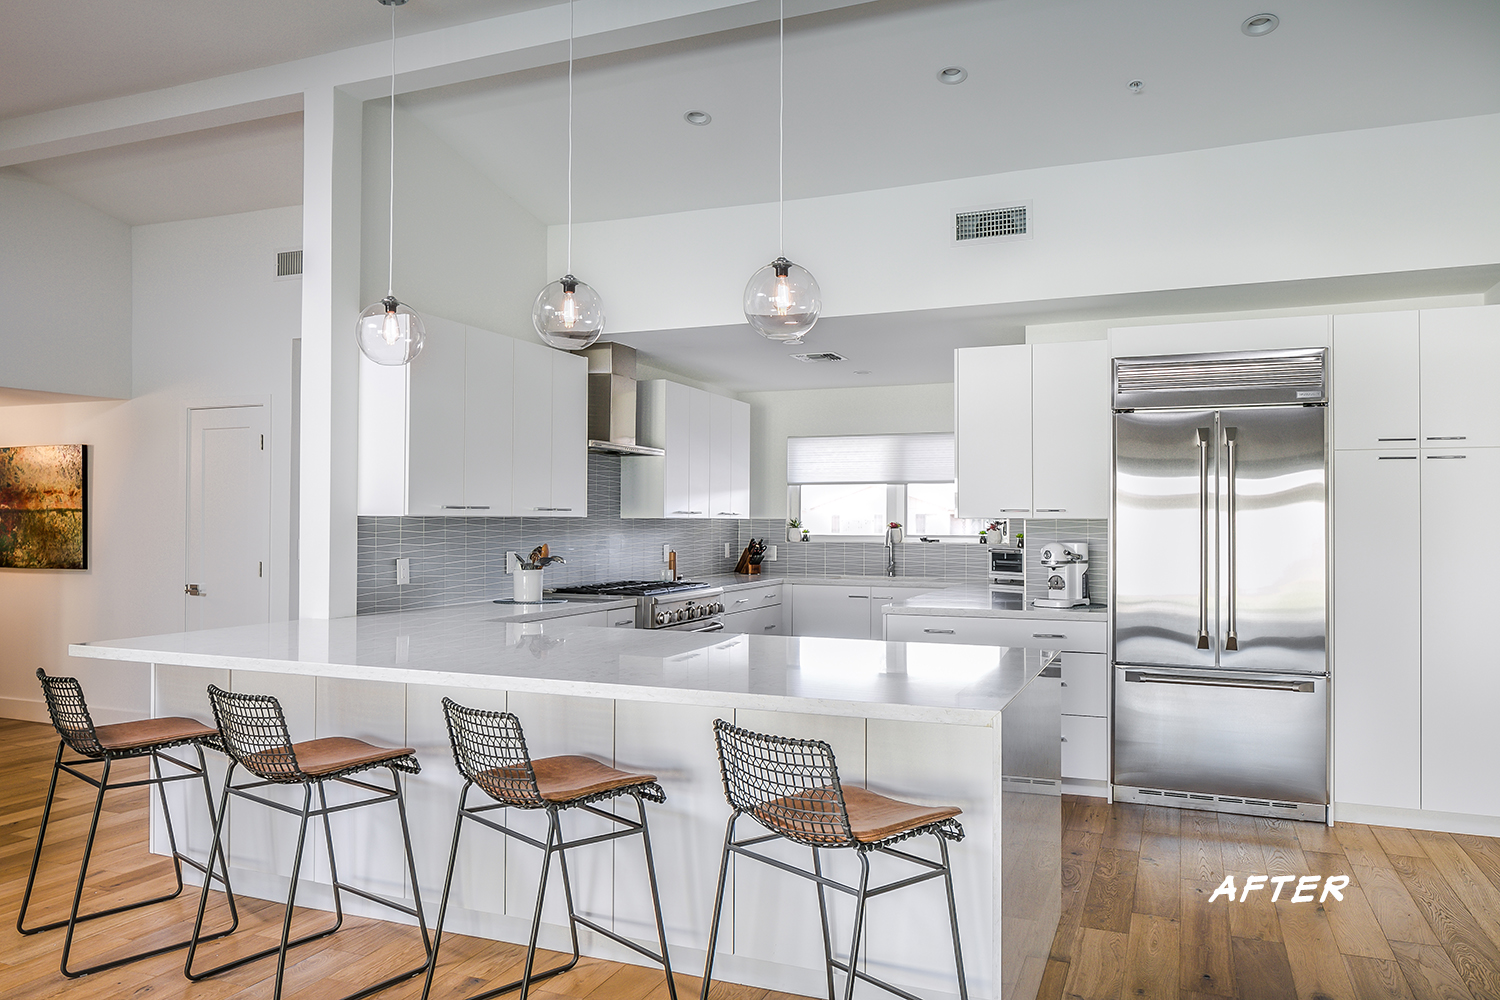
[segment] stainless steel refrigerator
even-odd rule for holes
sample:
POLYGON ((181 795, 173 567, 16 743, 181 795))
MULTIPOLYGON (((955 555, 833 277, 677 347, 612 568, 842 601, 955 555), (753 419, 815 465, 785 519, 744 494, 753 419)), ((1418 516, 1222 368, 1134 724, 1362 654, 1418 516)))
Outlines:
POLYGON ((1324 821, 1328 804, 1327 493, 1327 350, 1306 350, 1114 359, 1114 484, 1112 581, 1114 694, 1113 780, 1116 797, 1127 801, 1324 821))

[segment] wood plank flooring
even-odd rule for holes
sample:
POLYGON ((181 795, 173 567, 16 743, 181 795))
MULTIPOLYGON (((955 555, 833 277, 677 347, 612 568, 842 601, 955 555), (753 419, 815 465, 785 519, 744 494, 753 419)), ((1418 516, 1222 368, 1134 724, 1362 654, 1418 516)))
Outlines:
MULTIPOLYGON (((1500 840, 1348 824, 1333 827, 1068 798, 1063 803, 1063 908, 1038 1000, 1224 1000, 1500 1000, 1500 840), (1258 892, 1247 903, 1208 902, 1224 875, 1348 875, 1343 902, 1293 904, 1258 892)), ((200 1000, 270 997, 273 962, 261 962, 195 985, 181 977, 181 950, 76 981, 57 972, 61 931, 23 937, 13 929, 57 738, 48 726, 0 719, 0 913, 0 996, 10 1000, 111 1000, 122 997, 200 1000)), ((334 997, 417 962, 419 951, 410 928, 349 916, 339 934, 292 952, 286 996, 306 1000, 334 997)), ((145 790, 111 793, 91 869, 91 884, 99 891, 152 894, 170 885, 170 865, 145 853, 145 790)), ((69 896, 92 804, 92 790, 76 781, 63 782, 38 887, 39 919, 49 918, 69 896)), ((197 896, 191 893, 151 911, 98 920, 80 930, 74 961, 87 962, 185 934, 197 896)), ((666 1000, 666 986, 659 970, 585 959, 574 971, 546 982, 535 994, 542 1000, 666 1000)), ((524 952, 518 945, 447 935, 435 997, 448 1000, 518 975, 524 952)), ((280 931, 278 907, 246 898, 241 930, 209 956, 242 953, 274 943, 280 931)), ((716 983, 712 1000, 794 1000, 784 994, 716 983)), ((381 994, 394 1000, 412 1000, 420 994, 420 979, 381 994)), ((295 931, 319 925, 327 914, 299 910, 295 931)), ((683 1000, 697 996, 697 978, 677 976, 683 1000)), ((860 997, 884 995, 861 984, 860 997)))
MULTIPOLYGON (((259 1000, 271 997, 275 960, 264 960, 196 984, 182 977, 183 951, 179 950, 79 979, 64 978, 58 970, 62 930, 24 936, 14 929, 58 739, 50 726, 0 719, 0 952, 0 996, 8 1000, 152 998, 156 1000, 259 1000)), ((338 997, 420 962, 421 951, 414 929, 351 915, 337 934, 291 951, 284 997, 308 1000, 338 997)), ((84 908, 91 908, 90 896, 119 890, 137 899, 171 890, 171 864, 143 850, 147 834, 146 789, 110 792, 93 857, 84 908)), ((61 780, 29 922, 40 923, 66 914, 93 805, 93 789, 65 775, 61 780)), ((76 966, 183 938, 189 931, 199 895, 190 888, 177 901, 80 925, 72 958, 76 966)), ((437 1000, 463 997, 520 976, 524 947, 445 933, 438 976, 431 996, 437 1000)), ((531 995, 542 1000, 666 1000, 668 992, 662 971, 586 958, 573 971, 546 981, 531 995)), ((280 939, 280 907, 241 896, 241 927, 227 942, 205 945, 199 960, 205 964, 275 944, 280 939)), ((716 982, 710 1000, 800 1000, 789 995, 716 982)), ((327 924, 329 914, 298 908, 294 934, 327 924)), ((391 1000, 413 1000, 421 995, 421 977, 378 995, 391 1000)), ((697 975, 675 975, 679 998, 696 1000, 700 988, 697 975)), ((537 957, 543 968, 556 963, 562 956, 547 952, 537 957)), ((144 776, 144 762, 123 765, 130 776, 144 776)), ((208 920, 225 913, 220 895, 208 920)))
POLYGON ((1067 797, 1063 806, 1063 910, 1038 1000, 1213 1000, 1500 1000, 1500 839, 1348 824, 1325 826, 1067 797), (1209 899, 1224 877, 1252 875, 1348 875, 1343 901, 1291 903, 1289 886, 1278 902, 1263 890, 1244 903, 1209 899))

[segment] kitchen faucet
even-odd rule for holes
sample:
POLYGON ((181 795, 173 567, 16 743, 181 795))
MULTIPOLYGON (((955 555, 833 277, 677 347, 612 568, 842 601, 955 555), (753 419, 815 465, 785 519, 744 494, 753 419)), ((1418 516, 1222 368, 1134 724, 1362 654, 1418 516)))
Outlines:
POLYGON ((885 545, 887 558, 886 563, 886 576, 891 577, 896 576, 896 568, 895 545, 890 533, 889 529, 886 534, 885 545))

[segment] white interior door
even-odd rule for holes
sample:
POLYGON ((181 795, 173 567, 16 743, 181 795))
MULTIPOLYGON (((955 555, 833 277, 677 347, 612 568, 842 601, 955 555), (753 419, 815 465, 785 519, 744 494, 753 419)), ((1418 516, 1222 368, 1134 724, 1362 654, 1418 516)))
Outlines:
POLYGON ((185 628, 190 630, 258 623, 269 621, 270 543, 270 471, 266 407, 257 405, 189 410, 188 504, 186 556, 185 628))

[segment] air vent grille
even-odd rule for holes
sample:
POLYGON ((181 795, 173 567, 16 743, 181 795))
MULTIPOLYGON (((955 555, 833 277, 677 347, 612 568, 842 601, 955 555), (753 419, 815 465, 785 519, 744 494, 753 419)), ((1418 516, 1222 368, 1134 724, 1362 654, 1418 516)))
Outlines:
POLYGON ((1326 349, 1320 349, 1117 359, 1114 367, 1116 407, 1142 407, 1188 405, 1271 404, 1295 402, 1321 402, 1326 400, 1326 349))
POLYGON ((1007 206, 956 212, 954 219, 954 242, 961 243, 1021 238, 1029 235, 1029 204, 1007 206))
POLYGON ((836 353, 828 352, 822 352, 820 353, 808 353, 791 355, 792 358, 804 363, 842 362, 849 359, 836 353))
POLYGON ((280 278, 285 277, 300 276, 303 272, 303 253, 301 249, 279 252, 276 256, 276 277, 280 278))

